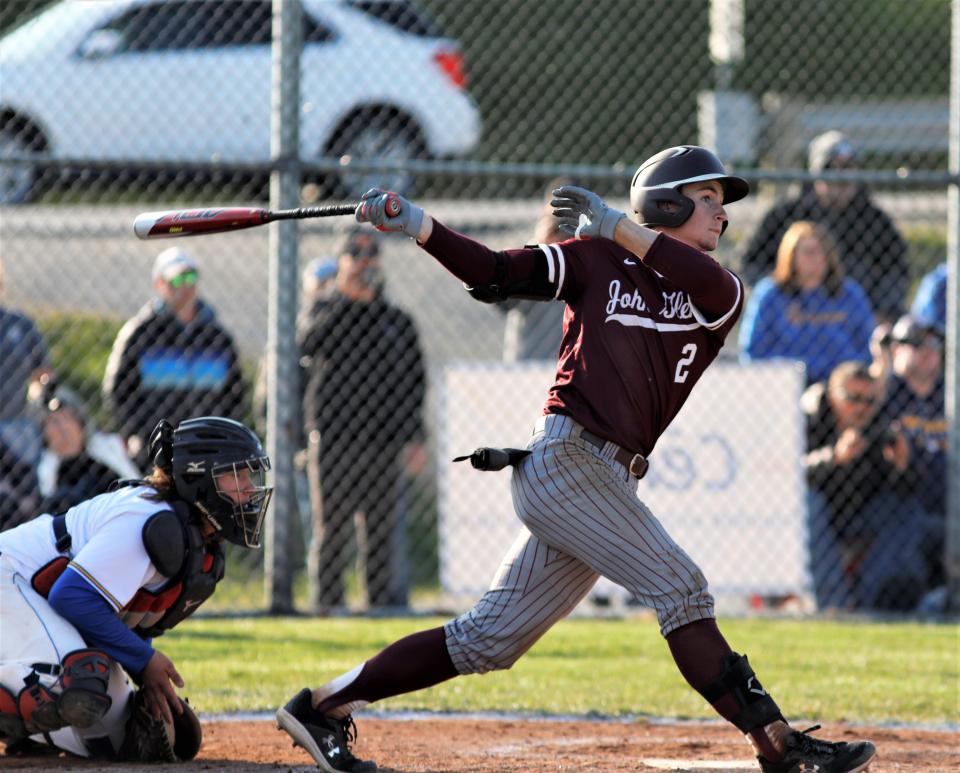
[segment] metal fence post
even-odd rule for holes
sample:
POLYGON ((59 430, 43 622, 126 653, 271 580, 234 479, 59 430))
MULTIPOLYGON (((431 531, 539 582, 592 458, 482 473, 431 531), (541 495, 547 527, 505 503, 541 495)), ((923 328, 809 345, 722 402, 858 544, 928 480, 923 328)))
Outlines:
MULTIPOLYGON (((281 221, 269 225, 269 281, 267 361, 267 442, 274 469, 275 494, 268 527, 264 582, 270 612, 289 612, 293 610, 293 566, 290 560, 292 525, 297 512, 294 485, 293 459, 295 448, 297 409, 295 326, 297 299, 298 227, 294 221, 281 221)), ((271 156, 275 164, 270 179, 270 201, 273 209, 295 207, 299 194, 299 115, 300 93, 301 11, 299 0, 273 0, 272 40, 271 131, 271 156)))
POLYGON ((948 188, 947 260, 948 267, 946 377, 946 413, 949 437, 949 472, 945 562, 947 575, 949 608, 960 612, 960 394, 960 278, 960 187, 955 179, 960 173, 960 0, 952 0, 952 17, 949 150, 949 170, 955 176, 948 188))

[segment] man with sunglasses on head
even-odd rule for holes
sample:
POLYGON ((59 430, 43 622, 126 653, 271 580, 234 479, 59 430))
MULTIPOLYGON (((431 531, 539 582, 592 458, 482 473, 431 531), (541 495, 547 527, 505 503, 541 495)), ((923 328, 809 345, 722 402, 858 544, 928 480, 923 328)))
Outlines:
POLYGON ((118 432, 126 439, 129 452, 141 468, 147 467, 146 440, 158 420, 167 417, 175 424, 193 415, 213 415, 242 419, 245 392, 239 358, 233 338, 221 325, 212 307, 198 296, 199 269, 196 260, 181 248, 174 247, 159 253, 154 264, 152 274, 155 295, 120 329, 108 361, 103 384, 104 400, 118 432))
POLYGON ((834 367, 828 380, 808 386, 801 400, 801 407, 806 418, 807 448, 803 461, 808 488, 809 532, 809 553, 816 600, 820 608, 848 608, 857 606, 854 580, 855 558, 863 549, 862 517, 867 503, 884 485, 889 466, 883 456, 884 427, 878 419, 878 409, 883 396, 883 384, 871 371, 868 365, 855 361, 846 361, 834 367))

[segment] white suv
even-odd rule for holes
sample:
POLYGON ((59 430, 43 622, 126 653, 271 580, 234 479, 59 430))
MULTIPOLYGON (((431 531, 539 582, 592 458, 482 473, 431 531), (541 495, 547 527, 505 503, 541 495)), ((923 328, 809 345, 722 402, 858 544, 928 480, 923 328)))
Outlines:
MULTIPOLYGON (((271 0, 63 0, 0 39, 0 157, 38 153, 92 167, 98 162, 262 162, 270 158, 271 0)), ((376 157, 397 161, 421 157, 455 157, 471 152, 479 141, 481 122, 476 105, 466 90, 461 51, 455 42, 443 37, 433 22, 405 0, 303 0, 303 48, 301 63, 301 157, 376 157)), ((31 165, 0 164, 0 204, 26 201, 34 190, 37 170, 31 165)), ((354 195, 375 182, 404 190, 412 176, 395 172, 376 175, 345 171, 340 177, 344 194, 354 195)))

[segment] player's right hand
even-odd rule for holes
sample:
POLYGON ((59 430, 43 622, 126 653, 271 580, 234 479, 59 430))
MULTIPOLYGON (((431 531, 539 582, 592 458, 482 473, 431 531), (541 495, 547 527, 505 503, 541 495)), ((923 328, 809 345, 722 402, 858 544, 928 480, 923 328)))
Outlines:
POLYGON ((355 212, 357 223, 370 222, 377 230, 391 232, 402 232, 418 240, 424 216, 424 210, 395 193, 377 188, 372 188, 363 194, 355 212), (391 215, 398 206, 399 212, 391 215))
POLYGON ((184 683, 173 663, 164 653, 156 650, 141 674, 142 688, 147 706, 152 716, 156 719, 163 719, 168 723, 172 722, 171 706, 180 714, 183 710, 182 705, 173 685, 182 688, 184 683))
POLYGON ((602 238, 613 240, 617 223, 625 217, 624 213, 608 207, 598 195, 586 189, 575 186, 563 186, 552 191, 554 198, 550 203, 553 208, 553 214, 559 221, 558 228, 576 239, 602 238))

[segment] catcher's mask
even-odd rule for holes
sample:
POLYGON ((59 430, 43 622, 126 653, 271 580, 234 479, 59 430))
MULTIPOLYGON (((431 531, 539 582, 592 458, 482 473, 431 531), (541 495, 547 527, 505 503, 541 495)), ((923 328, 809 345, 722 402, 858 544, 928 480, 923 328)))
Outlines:
POLYGON ((178 495, 205 515, 217 530, 218 536, 232 543, 251 548, 260 546, 259 536, 273 489, 266 484, 266 476, 271 467, 269 459, 256 435, 241 423, 220 417, 200 417, 182 422, 175 430, 165 421, 159 422, 151 437, 151 453, 157 466, 171 475, 178 495))
POLYGON ((630 194, 631 204, 640 224, 648 227, 659 226, 677 228, 688 220, 694 210, 694 201, 680 192, 680 188, 687 184, 712 180, 719 180, 724 190, 723 204, 728 204, 739 200, 748 195, 750 189, 747 181, 740 177, 728 175, 722 163, 714 153, 702 147, 685 145, 667 149, 653 156, 642 163, 633 177, 630 194), (667 202, 679 208, 673 212, 666 211, 660 205, 667 202))

